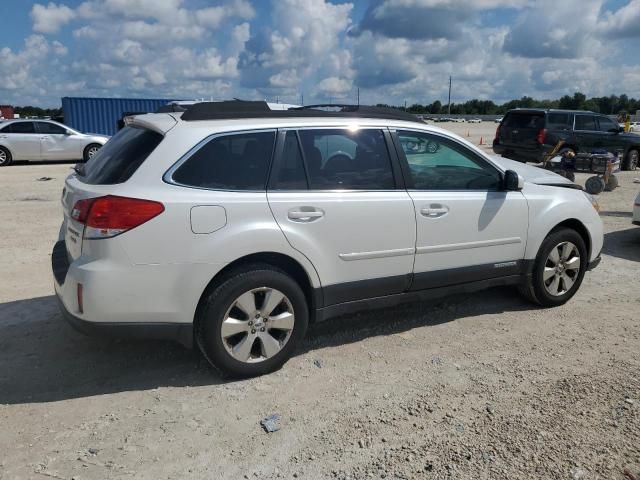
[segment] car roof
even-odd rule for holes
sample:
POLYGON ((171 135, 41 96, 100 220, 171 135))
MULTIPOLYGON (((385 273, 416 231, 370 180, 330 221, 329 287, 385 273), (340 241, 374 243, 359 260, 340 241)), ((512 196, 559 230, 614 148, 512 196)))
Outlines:
POLYGON ((237 130, 262 129, 318 127, 335 128, 364 127, 391 127, 405 129, 416 129, 451 135, 449 131, 433 126, 421 121, 410 121, 381 118, 338 116, 306 116, 302 117, 292 116, 234 118, 216 119, 193 121, 186 121, 181 118, 185 112, 175 113, 154 113, 135 116, 132 124, 141 127, 151 129, 163 134, 175 127, 186 128, 197 130, 201 129, 213 132, 229 132, 237 130))
POLYGON ((517 108, 515 109, 510 109, 507 113, 515 112, 522 113, 583 113, 601 115, 593 111, 581 110, 557 109, 530 108, 517 108))

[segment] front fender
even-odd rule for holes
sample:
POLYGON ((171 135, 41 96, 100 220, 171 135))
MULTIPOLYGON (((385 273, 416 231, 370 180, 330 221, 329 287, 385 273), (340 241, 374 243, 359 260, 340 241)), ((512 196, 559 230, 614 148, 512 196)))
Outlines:
POLYGON ((525 254, 525 259, 535 259, 542 243, 551 231, 563 222, 576 221, 582 225, 588 236, 589 252, 589 261, 593 261, 600 253, 603 243, 603 231, 602 222, 598 214, 582 191, 572 189, 548 186, 528 184, 523 192, 529 204, 529 212, 530 216, 528 238, 525 254))

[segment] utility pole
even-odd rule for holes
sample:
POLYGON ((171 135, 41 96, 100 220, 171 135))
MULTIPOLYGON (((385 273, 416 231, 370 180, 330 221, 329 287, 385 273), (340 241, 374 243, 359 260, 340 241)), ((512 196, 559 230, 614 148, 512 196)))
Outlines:
POLYGON ((450 75, 449 80, 449 85, 448 104, 448 113, 450 116, 451 112, 451 94, 452 82, 452 78, 450 75))
POLYGON ((301 106, 304 106, 304 95, 305 94, 301 93, 301 106))
POLYGON ((360 103, 360 90, 358 86, 357 91, 357 104, 359 107, 360 103))

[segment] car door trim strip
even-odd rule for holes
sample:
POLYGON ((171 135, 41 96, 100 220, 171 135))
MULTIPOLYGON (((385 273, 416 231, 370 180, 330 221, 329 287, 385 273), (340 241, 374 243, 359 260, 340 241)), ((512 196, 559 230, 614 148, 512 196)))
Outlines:
POLYGON ((340 259, 344 261, 366 260, 370 259, 385 258, 399 256, 413 255, 415 252, 415 248, 405 248, 401 249, 394 249, 377 251, 346 253, 339 254, 340 259))
POLYGON ((498 246, 523 243, 521 237, 508 237, 510 238, 495 239, 469 242, 441 245, 417 247, 416 252, 418 254, 435 253, 461 250, 494 246, 498 246))

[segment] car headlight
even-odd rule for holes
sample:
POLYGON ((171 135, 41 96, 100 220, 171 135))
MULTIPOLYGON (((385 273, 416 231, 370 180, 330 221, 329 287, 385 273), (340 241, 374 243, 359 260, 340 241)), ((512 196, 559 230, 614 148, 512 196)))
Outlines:
POLYGON ((583 193, 587 199, 591 204, 596 211, 599 212, 600 212, 600 207, 598 203, 596 198, 590 194, 585 191, 583 191, 583 193))

